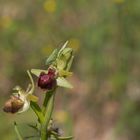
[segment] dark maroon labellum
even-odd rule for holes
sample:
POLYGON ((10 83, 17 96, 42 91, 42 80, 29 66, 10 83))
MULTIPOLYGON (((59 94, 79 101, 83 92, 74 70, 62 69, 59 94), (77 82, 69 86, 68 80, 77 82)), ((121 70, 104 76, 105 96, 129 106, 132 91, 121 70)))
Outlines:
POLYGON ((53 69, 49 69, 47 75, 45 72, 41 72, 38 80, 38 86, 42 89, 51 90, 55 88, 56 86, 56 79, 55 70, 53 69))
POLYGON ((3 111, 9 113, 16 113, 17 112, 23 107, 24 103, 22 100, 15 96, 11 96, 11 98, 6 102, 4 106, 3 111))

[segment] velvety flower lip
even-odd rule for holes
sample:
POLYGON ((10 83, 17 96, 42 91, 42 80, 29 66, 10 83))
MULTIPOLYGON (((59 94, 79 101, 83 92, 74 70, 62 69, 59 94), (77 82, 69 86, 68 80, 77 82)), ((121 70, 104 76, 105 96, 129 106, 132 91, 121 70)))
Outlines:
POLYGON ((47 75, 45 72, 41 72, 38 79, 38 85, 41 89, 52 90, 56 85, 56 77, 55 70, 50 68, 50 70, 49 68, 47 75))

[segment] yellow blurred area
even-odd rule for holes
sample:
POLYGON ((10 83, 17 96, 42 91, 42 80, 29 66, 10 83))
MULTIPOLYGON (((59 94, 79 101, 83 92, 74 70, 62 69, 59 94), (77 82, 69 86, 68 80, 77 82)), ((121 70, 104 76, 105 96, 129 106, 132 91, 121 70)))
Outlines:
POLYGON ((118 4, 122 4, 126 1, 124 0, 114 0, 114 3, 118 4))
POLYGON ((80 47, 80 41, 78 39, 74 38, 72 38, 71 40, 70 38, 68 45, 72 48, 73 48, 74 51, 77 51, 80 47))
POLYGON ((46 0, 44 4, 44 8, 46 12, 50 13, 54 13, 56 10, 56 1, 54 0, 46 0))
POLYGON ((2 16, 4 17, 0 17, 0 27, 3 28, 9 28, 12 24, 12 19, 8 16, 2 16))
POLYGON ((45 56, 45 55, 49 55, 54 49, 54 46, 51 44, 49 44, 47 45, 43 47, 42 46, 41 53, 41 54, 45 56))
POLYGON ((54 119, 58 121, 60 123, 65 123, 67 121, 68 117, 68 113, 66 111, 60 110, 61 111, 56 111, 54 116, 55 118, 54 119))

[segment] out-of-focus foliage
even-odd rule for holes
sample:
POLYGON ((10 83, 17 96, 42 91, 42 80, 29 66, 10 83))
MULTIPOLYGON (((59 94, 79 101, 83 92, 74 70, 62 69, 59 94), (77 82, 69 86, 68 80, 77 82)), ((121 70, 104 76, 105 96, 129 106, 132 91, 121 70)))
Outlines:
MULTIPOLYGON (((125 139, 132 140, 140 139, 140 55, 140 0, 88 0, 72 0, 68 1, 64 0, 26 0, 22 1, 16 0, 1 0, 0 3, 0 80, 0 91, 1 95, 0 104, 2 106, 5 100, 10 93, 12 88, 17 84, 22 85, 26 87, 28 78, 25 71, 32 68, 37 68, 45 66, 43 62, 53 49, 62 45, 67 40, 69 40, 69 46, 75 50, 76 54, 74 66, 74 76, 70 79, 76 87, 69 93, 63 95, 63 91, 57 94, 57 103, 58 119, 60 122, 64 121, 66 125, 61 127, 73 126, 73 130, 68 130, 67 134, 74 132, 76 140, 86 140, 101 139, 105 140, 105 138, 112 140, 112 132, 116 139, 125 140, 125 139), (67 115, 69 119, 62 119, 63 117, 66 118, 67 115), (72 114, 70 117, 68 112, 72 114), (61 110, 65 111, 63 114, 61 110)), ((1 109, 0 120, 0 134, 2 140, 12 140, 15 136, 11 125, 14 120, 19 120, 19 123, 28 122, 32 119, 32 112, 30 111, 21 116, 11 115, 4 114, 1 109)))

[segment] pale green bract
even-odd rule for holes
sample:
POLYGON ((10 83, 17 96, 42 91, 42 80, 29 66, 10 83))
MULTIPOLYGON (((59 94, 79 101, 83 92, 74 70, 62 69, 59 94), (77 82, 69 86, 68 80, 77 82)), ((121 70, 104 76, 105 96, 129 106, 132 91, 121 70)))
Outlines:
POLYGON ((57 56, 59 50, 57 49, 56 48, 48 58, 45 63, 48 67, 50 65, 56 60, 57 56))
POLYGON ((60 70, 64 70, 69 71, 70 68, 74 57, 73 55, 73 51, 72 48, 66 48, 66 46, 68 42, 68 40, 63 46, 58 53, 56 60, 56 67, 60 70))

